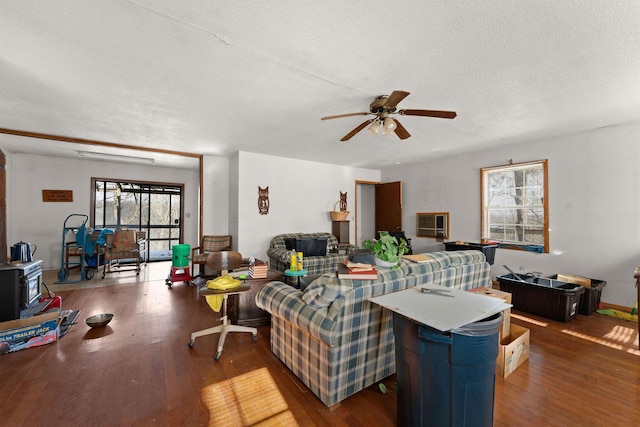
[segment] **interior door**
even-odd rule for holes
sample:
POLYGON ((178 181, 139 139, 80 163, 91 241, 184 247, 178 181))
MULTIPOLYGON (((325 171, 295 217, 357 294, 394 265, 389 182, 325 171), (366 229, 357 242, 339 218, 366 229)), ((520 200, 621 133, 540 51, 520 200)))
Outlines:
POLYGON ((379 231, 402 231, 402 182, 395 182, 376 184, 375 191, 375 220, 376 238, 379 231))

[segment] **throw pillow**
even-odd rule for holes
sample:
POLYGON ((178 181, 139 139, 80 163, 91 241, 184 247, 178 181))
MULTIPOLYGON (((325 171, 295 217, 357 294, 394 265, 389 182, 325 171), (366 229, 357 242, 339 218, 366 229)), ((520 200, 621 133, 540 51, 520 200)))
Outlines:
POLYGON ((302 295, 302 300, 307 304, 313 307, 329 307, 336 298, 346 291, 352 289, 352 281, 342 281, 338 280, 334 273, 326 273, 309 284, 305 289, 302 295))
POLYGON ((304 257, 321 256, 326 256, 327 242, 327 238, 315 238, 306 237, 302 238, 298 238, 296 241, 296 252, 303 252, 304 257))
POLYGON ((285 244, 286 250, 297 250, 296 245, 296 238, 285 238, 285 244))

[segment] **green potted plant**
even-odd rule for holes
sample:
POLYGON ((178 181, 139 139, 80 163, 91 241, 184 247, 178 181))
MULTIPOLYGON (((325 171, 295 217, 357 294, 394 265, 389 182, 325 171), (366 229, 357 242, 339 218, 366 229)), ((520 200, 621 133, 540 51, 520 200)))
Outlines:
POLYGON ((364 248, 372 251, 377 265, 385 267, 397 267, 398 262, 403 255, 408 252, 407 243, 404 239, 400 238, 400 243, 396 237, 390 235, 388 231, 381 231, 379 234, 379 239, 373 239, 365 240, 363 244, 364 248))

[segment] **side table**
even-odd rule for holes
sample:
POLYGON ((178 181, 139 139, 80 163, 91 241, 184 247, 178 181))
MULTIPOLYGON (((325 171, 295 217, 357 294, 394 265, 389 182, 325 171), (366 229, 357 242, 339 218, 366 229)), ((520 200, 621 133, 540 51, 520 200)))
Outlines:
POLYGON ((255 278, 257 279, 248 278, 244 280, 244 284, 250 287, 250 291, 236 295, 230 295, 229 300, 228 315, 232 322, 238 325, 255 327, 269 325, 271 320, 271 314, 257 307, 255 303, 255 297, 261 286, 272 281, 282 281, 284 277, 281 271, 268 270, 266 278, 255 278))
POLYGON ((296 270, 286 269, 284 273, 284 275, 288 277, 290 279, 286 282, 292 286, 299 289, 299 281, 300 277, 305 276, 309 273, 306 269, 298 270, 296 270))

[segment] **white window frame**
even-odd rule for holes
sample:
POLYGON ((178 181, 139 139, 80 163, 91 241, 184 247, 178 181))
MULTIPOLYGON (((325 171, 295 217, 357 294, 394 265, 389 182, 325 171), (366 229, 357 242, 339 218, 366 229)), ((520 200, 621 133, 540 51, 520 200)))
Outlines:
POLYGON ((528 250, 536 252, 549 253, 548 159, 536 161, 481 168, 481 204, 482 238, 483 242, 498 242, 501 248, 528 250), (522 183, 520 187, 513 180, 507 179, 503 180, 504 187, 498 190, 489 188, 490 184, 490 176, 496 174, 507 174, 518 171, 524 171, 527 177, 526 170, 541 169, 538 180, 522 183), (537 241, 528 237, 534 237, 536 228, 528 225, 527 217, 543 215, 540 221, 542 229, 538 233, 537 241), (507 212, 517 213, 518 221, 512 224, 506 223, 507 212), (491 224, 491 219, 497 216, 503 218, 501 222, 491 224), (496 215, 500 210, 503 215, 496 215))

